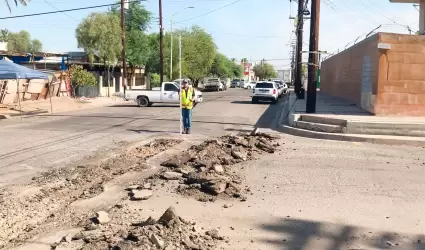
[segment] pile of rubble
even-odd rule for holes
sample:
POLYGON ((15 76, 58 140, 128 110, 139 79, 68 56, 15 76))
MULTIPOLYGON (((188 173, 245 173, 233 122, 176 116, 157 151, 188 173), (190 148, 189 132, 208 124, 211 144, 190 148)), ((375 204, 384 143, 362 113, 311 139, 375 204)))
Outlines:
POLYGON ((23 187, 10 190, 4 190, 0 196, 0 202, 2 205, 0 212, 0 248, 5 246, 23 241, 43 231, 43 228, 48 226, 49 223, 54 224, 60 219, 62 225, 68 225, 72 226, 85 216, 82 210, 81 212, 67 206, 75 201, 90 198, 102 193, 107 182, 123 174, 133 171, 140 171, 146 168, 146 159, 164 151, 169 148, 181 142, 180 140, 158 139, 144 145, 129 150, 125 150, 114 157, 100 163, 98 159, 90 160, 84 160, 82 164, 45 172, 33 178, 32 183, 23 187), (18 190, 28 190, 24 192, 18 190))
POLYGON ((213 201, 218 197, 232 197, 240 199, 243 201, 247 200, 244 194, 250 193, 249 187, 241 188, 242 179, 232 165, 249 160, 255 159, 259 156, 268 153, 274 153, 280 144, 276 141, 279 137, 263 133, 258 133, 254 135, 244 134, 233 136, 228 135, 212 140, 208 140, 199 145, 192 146, 189 150, 166 161, 160 165, 166 167, 165 171, 152 178, 159 178, 167 181, 174 180, 180 180, 181 185, 177 186, 177 191, 185 195, 194 196, 201 201, 213 201))
MULTIPOLYGON (((198 228, 195 222, 189 222, 177 215, 174 208, 170 206, 158 220, 156 220, 150 217, 143 221, 138 221, 132 224, 126 223, 119 218, 110 218, 108 213, 102 211, 98 212, 95 218, 90 223, 85 226, 85 229, 73 235, 65 235, 62 240, 52 245, 52 249, 58 248, 58 246, 66 248, 91 249, 112 249, 119 250, 124 249, 128 250, 133 249, 142 249, 147 250, 152 249, 178 250, 183 249, 214 249, 218 241, 227 240, 219 234, 217 230, 204 231, 198 228)), ((119 217, 120 213, 116 212, 123 207, 116 206, 111 213, 119 217)))

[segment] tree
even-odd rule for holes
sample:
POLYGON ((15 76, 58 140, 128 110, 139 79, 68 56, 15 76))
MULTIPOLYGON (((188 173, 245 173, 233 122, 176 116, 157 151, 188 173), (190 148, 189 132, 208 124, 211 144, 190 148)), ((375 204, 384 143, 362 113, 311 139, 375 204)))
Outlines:
POLYGON ((134 76, 136 67, 145 66, 148 61, 150 56, 150 52, 149 41, 148 36, 139 30, 131 30, 127 33, 126 44, 126 59, 128 63, 130 71, 129 70, 129 75, 131 78, 134 76))
POLYGON ((234 64, 232 69, 233 71, 234 78, 235 77, 241 77, 243 74, 244 69, 243 68, 241 65, 234 64))
POLYGON ((76 30, 76 36, 79 48, 83 48, 86 53, 88 54, 90 62, 93 62, 95 55, 99 57, 105 65, 111 65, 115 63, 122 51, 120 19, 115 15, 108 13, 92 13, 79 24, 76 30))
POLYGON ((157 33, 152 33, 147 36, 148 41, 150 50, 149 57, 145 66, 145 72, 148 73, 159 73, 160 64, 159 55, 159 34, 157 33))
POLYGON ((0 41, 3 42, 7 42, 9 38, 9 34, 10 34, 9 30, 5 29, 1 29, 0 32, 0 41))
POLYGON ((39 40, 35 39, 36 40, 31 40, 31 36, 30 35, 27 31, 23 30, 19 32, 16 33, 12 32, 8 32, 7 30, 2 30, 2 40, 4 36, 4 38, 8 44, 7 43, 7 47, 8 51, 16 53, 38 52, 42 51, 42 44, 39 40))
POLYGON ((31 41, 30 50, 32 52, 41 52, 42 50, 42 44, 39 40, 35 39, 31 41))
POLYGON ((96 84, 96 80, 95 76, 91 73, 87 71, 80 65, 71 65, 71 66, 67 73, 68 77, 71 79, 72 95, 75 96, 75 92, 77 87, 82 86, 95 86, 96 84))
MULTIPOLYGON (((125 20, 125 25, 126 31, 135 30, 135 29, 143 31, 145 31, 149 28, 149 24, 151 21, 152 17, 152 13, 145 9, 145 7, 139 2, 133 2, 129 4, 129 8, 125 10, 124 14, 125 20)), ((122 16, 121 15, 121 9, 120 5, 114 5, 110 10, 110 12, 118 17, 122 16)))
POLYGON ((214 59, 210 72, 213 76, 220 77, 232 77, 233 75, 232 64, 231 66, 232 63, 226 56, 220 53, 217 53, 214 59))
POLYGON ((248 62, 247 58, 242 58, 241 61, 242 66, 243 65, 247 63, 248 63, 248 62))
POLYGON ((109 74, 111 66, 117 63, 118 59, 122 52, 122 48, 120 18, 113 14, 109 13, 91 13, 88 17, 83 20, 78 26, 76 30, 76 36, 79 48, 83 48, 87 54, 90 62, 94 62, 94 55, 98 56, 104 65, 105 71, 109 72, 107 79, 109 87, 110 79, 109 74))
POLYGON ((177 31, 176 33, 182 35, 182 73, 192 81, 196 87, 199 81, 206 76, 207 76, 213 63, 216 53, 216 46, 210 34, 206 33, 203 29, 198 26, 194 26, 189 29, 177 31))
POLYGON ((151 86, 152 87, 159 87, 161 86, 160 79, 160 75, 156 73, 153 73, 151 76, 151 82, 150 80, 151 86))
MULTIPOLYGON (((149 39, 145 32, 149 27, 149 24, 151 20, 152 14, 142 5, 138 2, 130 3, 129 8, 125 10, 125 14, 126 44, 126 61, 130 70, 128 71, 130 79, 132 79, 135 73, 135 69, 138 67, 145 66, 148 62, 150 55, 150 48, 149 39)), ((121 14, 121 10, 119 5, 115 5, 115 6, 111 8, 110 13, 120 18, 121 14)))
POLYGON ((254 66, 253 70, 256 76, 257 77, 261 79, 259 80, 262 80, 276 77, 277 75, 277 74, 272 65, 267 63, 262 63, 264 64, 259 64, 254 66))
POLYGON ((239 77, 243 74, 243 69, 241 65, 239 65, 235 64, 236 60, 234 58, 232 59, 227 58, 226 56, 220 53, 217 53, 215 57, 211 68, 210 73, 211 74, 217 77, 230 78, 239 77))
MULTIPOLYGON (((14 0, 16 6, 18 6, 18 2, 19 3, 24 6, 28 5, 27 4, 27 2, 31 1, 29 0, 14 0)), ((11 11, 11 7, 9 1, 10 0, 5 0, 6 6, 8 7, 9 11, 10 13, 11 11)))

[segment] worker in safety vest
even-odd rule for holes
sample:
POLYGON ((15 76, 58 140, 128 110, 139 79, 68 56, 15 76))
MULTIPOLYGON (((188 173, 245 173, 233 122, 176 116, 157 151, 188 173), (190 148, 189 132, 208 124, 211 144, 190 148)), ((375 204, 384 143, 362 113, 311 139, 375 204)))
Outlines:
POLYGON ((183 131, 184 134, 190 134, 192 117, 192 110, 195 97, 195 93, 193 89, 188 85, 188 81, 187 80, 183 80, 183 86, 181 94, 182 109, 183 131))

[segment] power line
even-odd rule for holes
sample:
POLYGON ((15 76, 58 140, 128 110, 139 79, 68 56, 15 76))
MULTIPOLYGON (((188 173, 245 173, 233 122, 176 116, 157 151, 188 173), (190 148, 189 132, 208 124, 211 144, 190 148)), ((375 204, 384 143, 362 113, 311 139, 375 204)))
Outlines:
MULTIPOLYGON (((46 0, 43 0, 43 1, 55 9, 59 11, 62 11, 59 9, 55 6, 46 0)), ((78 22, 78 20, 72 17, 66 13, 63 14, 74 20, 78 22)))
POLYGON ((188 19, 177 22, 174 23, 177 24, 191 20, 207 15, 214 12, 222 9, 237 3, 238 2, 243 1, 241 0, 237 0, 228 4, 212 10, 199 15, 191 18, 188 18, 188 19))
MULTIPOLYGON (((0 20, 9 19, 21 18, 26 17, 36 16, 52 14, 68 12, 75 11, 90 9, 105 7, 113 6, 116 5, 120 5, 120 3, 115 3, 113 4, 108 4, 100 5, 85 7, 70 9, 62 10, 47 12, 37 13, 22 15, 6 17, 0 17, 0 20)), ((135 1, 128 1, 128 3, 138 2, 143 1, 147 1, 145 0, 137 0, 135 1)))

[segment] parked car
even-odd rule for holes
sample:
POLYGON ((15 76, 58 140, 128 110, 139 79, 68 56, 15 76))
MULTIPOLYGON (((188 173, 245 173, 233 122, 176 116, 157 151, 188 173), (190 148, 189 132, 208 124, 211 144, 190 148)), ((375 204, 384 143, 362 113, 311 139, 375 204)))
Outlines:
POLYGON ((256 85, 256 82, 252 81, 253 82, 244 82, 243 87, 244 89, 248 89, 251 90, 249 89, 254 89, 256 85))
POLYGON ((288 85, 287 84, 282 81, 284 80, 273 80, 273 82, 278 83, 281 89, 281 90, 282 93, 280 94, 287 93, 288 89, 288 85))
POLYGON ((258 103, 260 101, 270 101, 273 103, 271 104, 276 104, 278 102, 279 94, 279 88, 277 83, 271 81, 267 81, 265 82, 257 82, 257 83, 253 91, 252 102, 254 104, 258 103))
POLYGON ((240 81, 241 83, 240 79, 234 79, 231 81, 230 88, 233 88, 240 87, 240 81))
MULTIPOLYGON (((175 82, 163 82, 160 89, 156 91, 157 87, 151 90, 126 90, 124 98, 126 100, 132 100, 136 101, 137 105, 140 107, 149 107, 156 103, 160 103, 179 104, 180 85, 175 82)), ((202 102, 203 100, 202 92, 194 89, 195 93, 195 105, 202 102)))
POLYGON ((224 89, 224 85, 221 81, 220 78, 208 78, 205 82, 203 87, 205 88, 203 89, 215 91, 219 91, 224 89))

